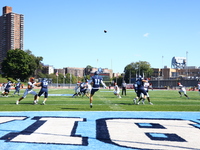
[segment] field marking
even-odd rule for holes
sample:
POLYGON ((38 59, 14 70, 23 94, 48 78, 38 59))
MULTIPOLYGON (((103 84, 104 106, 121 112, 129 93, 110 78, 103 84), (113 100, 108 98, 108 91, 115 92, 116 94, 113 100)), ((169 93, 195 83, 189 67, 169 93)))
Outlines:
POLYGON ((84 150, 103 149, 127 150, 140 149, 178 149, 182 150, 189 149, 200 149, 199 145, 196 144, 200 137, 199 131, 200 129, 200 112, 170 112, 130 111, 93 111, 95 112, 85 111, 17 111, 15 112, 0 112, 0 121, 1 119, 0 128, 0 146, 2 150, 11 149, 19 150, 24 149, 42 149, 46 150, 63 149, 80 149, 84 150), (6 118, 8 122, 4 122, 6 118), (60 138, 60 141, 55 140, 60 138), (23 117, 20 120, 19 117, 23 117), (187 131, 187 134, 183 133, 187 131), (167 139, 165 140, 159 140, 161 139, 167 139))
POLYGON ((73 96, 73 94, 48 94, 48 96, 73 96))

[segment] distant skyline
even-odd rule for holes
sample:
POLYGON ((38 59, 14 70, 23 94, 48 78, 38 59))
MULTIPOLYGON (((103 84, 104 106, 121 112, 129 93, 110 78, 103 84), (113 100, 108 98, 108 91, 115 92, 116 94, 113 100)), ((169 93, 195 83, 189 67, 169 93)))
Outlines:
POLYGON ((42 0, 29 1, 25 0, 7 0, 0 3, 1 11, 4 6, 8 6, 12 7, 13 13, 24 14, 24 50, 30 50, 36 56, 41 56, 44 58, 42 62, 46 65, 50 65, 57 69, 68 67, 72 67, 83 68, 89 65, 93 67, 97 67, 113 69, 115 73, 122 73, 125 66, 133 62, 144 61, 150 62, 152 68, 163 68, 164 66, 171 67, 171 62, 173 57, 188 57, 188 66, 200 66, 198 55, 200 48, 200 0, 145 0, 141 1, 133 0, 101 0, 97 1, 87 0, 76 0, 72 1, 68 0, 60 0, 56 1, 42 0), (105 34, 104 30, 108 31, 105 34))

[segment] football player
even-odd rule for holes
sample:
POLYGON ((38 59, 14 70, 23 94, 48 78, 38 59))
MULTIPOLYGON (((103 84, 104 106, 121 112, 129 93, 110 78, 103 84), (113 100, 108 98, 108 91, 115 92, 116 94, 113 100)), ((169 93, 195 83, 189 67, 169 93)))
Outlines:
POLYGON ((83 97, 86 93, 86 89, 87 91, 86 87, 86 83, 82 82, 81 84, 80 82, 80 92, 82 96, 83 97))
POLYGON ((200 94, 200 81, 197 86, 198 86, 199 96, 200 94))
POLYGON ((8 81, 8 82, 5 86, 4 92, 2 92, 2 95, 7 97, 10 91, 11 86, 13 85, 11 81, 8 81))
MULTIPOLYGON (((138 98, 139 98, 142 92, 143 94, 144 95, 142 99, 145 100, 147 96, 147 93, 145 89, 144 88, 144 83, 147 82, 142 76, 138 76, 140 77, 136 80, 137 90, 136 94, 137 94, 136 98, 132 101, 136 104, 137 97, 138 98)), ((141 100, 140 98, 139 101, 141 100)))
POLYGON ((37 84, 37 86, 41 86, 41 88, 37 96, 37 98, 38 99, 34 100, 34 104, 37 104, 41 95, 44 93, 44 99, 42 104, 45 105, 45 103, 48 97, 48 81, 47 80, 43 78, 42 81, 37 84))
POLYGON ((15 84, 15 92, 13 94, 14 96, 17 92, 19 97, 20 93, 19 95, 21 84, 20 80, 17 81, 19 82, 15 84))
MULTIPOLYGON (((144 82, 144 88, 146 91, 147 95, 147 99, 150 105, 154 105, 153 104, 150 100, 150 97, 148 91, 148 90, 150 86, 150 85, 147 79, 146 80, 145 78, 146 82, 144 82)), ((141 99, 143 104, 144 104, 145 99, 142 98, 144 98, 144 94, 142 93, 141 93, 140 98, 137 104, 139 105, 140 103, 141 99), (142 100, 142 99, 143 99, 144 100, 142 100)))
POLYGON ((38 99, 37 98, 37 93, 34 91, 33 90, 34 87, 38 85, 35 81, 36 80, 32 77, 31 77, 28 83, 27 89, 25 91, 23 95, 20 99, 16 101, 16 105, 18 105, 21 100, 25 98, 26 98, 27 95, 30 94, 34 95, 34 100, 38 99))
POLYGON ((177 92, 181 95, 179 96, 182 97, 182 93, 184 93, 184 96, 188 98, 189 99, 188 95, 186 94, 186 90, 184 86, 179 82, 176 84, 178 85, 180 90, 177 92))
MULTIPOLYGON (((82 92, 82 96, 86 95, 89 99, 92 87, 88 82, 88 81, 87 79, 85 83, 84 84, 84 88, 86 88, 82 90, 85 92, 82 92)), ((81 89, 80 91, 82 91, 81 89)), ((81 87, 80 86, 80 88, 81 88, 81 87)))
POLYGON ((94 76, 92 76, 91 80, 87 83, 92 84, 92 89, 90 95, 90 108, 92 108, 92 105, 93 97, 96 91, 97 92, 99 90, 100 86, 101 83, 104 87, 105 88, 107 88, 104 82, 103 81, 102 77, 98 75, 100 74, 99 73, 97 70, 94 74, 94 76))
POLYGON ((72 95, 73 99, 75 96, 79 96, 80 94, 80 83, 82 82, 78 81, 75 88, 74 89, 75 92, 73 96, 72 95))
POLYGON ((133 100, 133 102, 135 105, 138 99, 138 95, 137 97, 138 93, 137 95, 138 89, 137 83, 133 83, 135 84, 132 86, 134 86, 134 90, 136 94, 136 96, 133 100))
POLYGON ((86 90, 87 88, 86 93, 86 95, 89 99, 90 95, 90 92, 91 94, 92 86, 88 83, 88 79, 86 82, 86 90))
POLYGON ((119 98, 121 98, 120 93, 119 95, 120 91, 120 90, 116 82, 114 84, 114 95, 115 95, 119 98))

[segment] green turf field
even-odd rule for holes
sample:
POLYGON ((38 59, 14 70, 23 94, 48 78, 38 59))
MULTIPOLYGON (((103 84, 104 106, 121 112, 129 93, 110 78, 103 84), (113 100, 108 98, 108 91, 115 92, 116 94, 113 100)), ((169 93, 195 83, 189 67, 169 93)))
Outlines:
MULTIPOLYGON (((146 99, 144 106, 143 104, 137 105, 133 105, 133 98, 137 95, 131 90, 127 90, 127 96, 122 96, 122 98, 117 98, 112 92, 107 89, 101 89, 95 93, 93 103, 93 108, 89 108, 89 99, 86 97, 79 97, 73 98, 70 96, 49 96, 48 100, 46 101, 46 105, 41 105, 43 99, 43 95, 40 98, 39 104, 33 106, 33 96, 29 95, 24 99, 23 99, 18 106, 14 103, 21 97, 16 95, 12 97, 13 91, 10 92, 9 97, 0 97, 0 111, 200 111, 200 94, 196 91, 188 91, 187 93, 190 99, 185 98, 184 96, 182 97, 179 96, 178 91, 172 90, 157 90, 149 91, 150 96, 151 98, 151 102, 155 105, 149 105, 146 99)), ((49 94, 73 94, 75 90, 69 89, 49 89, 49 94)), ((25 90, 21 90, 21 96, 25 90)), ((39 91, 39 88, 34 91, 39 91)))

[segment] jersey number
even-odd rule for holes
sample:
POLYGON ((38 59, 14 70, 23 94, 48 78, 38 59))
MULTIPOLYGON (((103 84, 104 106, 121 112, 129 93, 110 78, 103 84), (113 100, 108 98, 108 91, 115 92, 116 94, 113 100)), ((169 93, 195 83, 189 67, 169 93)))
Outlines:
POLYGON ((100 79, 95 79, 95 85, 99 85, 100 83, 100 79))

